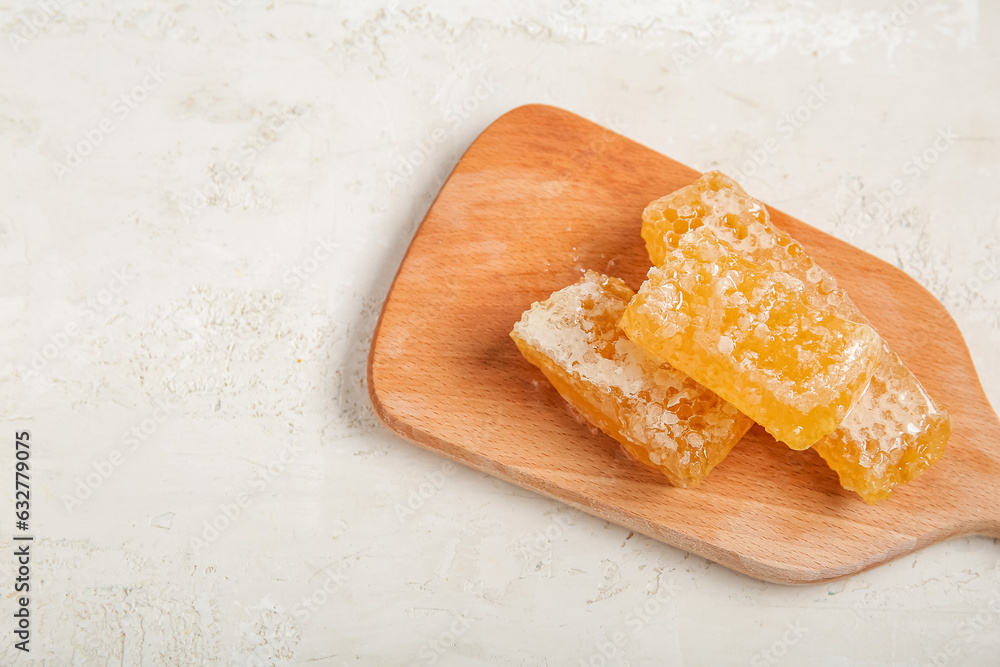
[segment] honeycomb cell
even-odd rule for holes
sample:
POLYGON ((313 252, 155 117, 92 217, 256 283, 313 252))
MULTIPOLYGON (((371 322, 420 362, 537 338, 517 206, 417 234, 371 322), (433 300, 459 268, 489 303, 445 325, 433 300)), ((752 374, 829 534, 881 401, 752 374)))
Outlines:
POLYGON ((588 420, 617 441, 637 460, 661 472, 674 485, 686 488, 698 485, 750 428, 752 421, 730 404, 658 358, 642 350, 619 330, 617 324, 634 293, 620 280, 589 271, 576 283, 556 292, 546 300, 532 304, 510 334, 525 358, 542 371, 565 400, 588 420))

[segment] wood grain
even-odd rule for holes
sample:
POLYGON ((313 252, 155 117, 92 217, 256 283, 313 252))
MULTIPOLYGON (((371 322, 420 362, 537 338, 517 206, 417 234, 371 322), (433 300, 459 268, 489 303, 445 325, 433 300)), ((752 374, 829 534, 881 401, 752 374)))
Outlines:
POLYGON ((952 411, 955 432, 941 461, 913 483, 898 489, 891 498, 872 507, 839 486, 836 476, 813 451, 793 452, 756 426, 697 490, 675 489, 657 474, 628 459, 614 441, 577 423, 540 372, 522 358, 507 333, 529 304, 573 282, 587 268, 618 276, 637 289, 650 265, 640 235, 641 211, 648 202, 696 180, 698 172, 573 114, 548 106, 532 105, 513 110, 495 122, 472 144, 438 195, 413 240, 384 305, 369 356, 369 392, 377 414, 390 429, 406 439, 468 465, 757 578, 784 583, 822 582, 861 571, 951 536, 968 533, 1000 534, 1000 422, 988 402, 956 323, 932 295, 897 268, 772 208, 772 220, 795 238, 838 279, 929 391, 952 411))

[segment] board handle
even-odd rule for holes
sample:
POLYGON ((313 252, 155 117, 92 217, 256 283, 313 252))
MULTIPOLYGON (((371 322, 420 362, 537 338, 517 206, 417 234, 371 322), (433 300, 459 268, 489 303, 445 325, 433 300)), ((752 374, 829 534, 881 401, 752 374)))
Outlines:
POLYGON ((997 504, 996 498, 980 496, 972 501, 980 503, 977 511, 970 508, 972 525, 964 532, 968 534, 975 534, 995 538, 1000 538, 1000 508, 997 504))
POLYGON ((974 441, 981 444, 978 448, 978 459, 974 464, 970 463, 969 468, 980 472, 970 483, 966 499, 968 504, 966 516, 972 524, 967 532, 1000 538, 1000 456, 994 454, 1000 450, 1000 420, 990 407, 988 401, 984 400, 985 406, 982 417, 976 425, 977 436, 974 441))
POLYGON ((1000 538, 1000 486, 987 489, 988 494, 983 500, 983 526, 977 532, 984 535, 995 538, 1000 538))

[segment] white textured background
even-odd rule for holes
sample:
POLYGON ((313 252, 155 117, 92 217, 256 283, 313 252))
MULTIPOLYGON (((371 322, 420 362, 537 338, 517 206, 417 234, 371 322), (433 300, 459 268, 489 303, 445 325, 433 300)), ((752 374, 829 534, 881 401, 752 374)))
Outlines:
POLYGON ((443 460, 389 435, 374 419, 364 385, 365 358, 380 304, 416 225, 464 148, 498 115, 522 103, 545 102, 573 110, 699 169, 739 171, 749 192, 906 270, 939 296, 962 327, 993 404, 1000 404, 1000 114, 1000 4, 990 0, 954 2, 596 2, 573 0, 438 3, 148 2, 10 1, 0 11, 0 410, 0 549, 11 549, 13 432, 32 430, 34 491, 33 650, 29 658, 12 649, 12 556, 0 558, 0 586, 5 592, 0 651, 2 664, 485 665, 997 665, 1000 654, 1000 550, 992 539, 960 538, 834 584, 792 588, 762 583, 443 460), (926 151, 933 164, 907 162, 926 151))

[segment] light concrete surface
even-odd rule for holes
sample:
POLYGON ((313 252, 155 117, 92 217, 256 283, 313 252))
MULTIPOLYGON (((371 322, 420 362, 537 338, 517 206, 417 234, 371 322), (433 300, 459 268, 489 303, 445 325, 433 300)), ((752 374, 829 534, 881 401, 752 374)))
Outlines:
POLYGON ((573 0, 486 2, 144 2, 13 0, 0 8, 0 423, 0 516, 3 665, 158 665, 997 665, 1000 654, 1000 549, 991 538, 959 538, 828 586, 785 587, 756 581, 422 451, 380 428, 367 400, 364 372, 371 332, 387 288, 417 224, 464 148, 496 117, 519 104, 544 101, 580 113, 696 168, 733 171, 754 195, 903 268, 936 294, 960 323, 993 404, 1000 404, 1000 115, 1000 5, 992 1, 608 2, 573 0), (31 432, 32 518, 31 653, 14 649, 14 433, 31 432))

